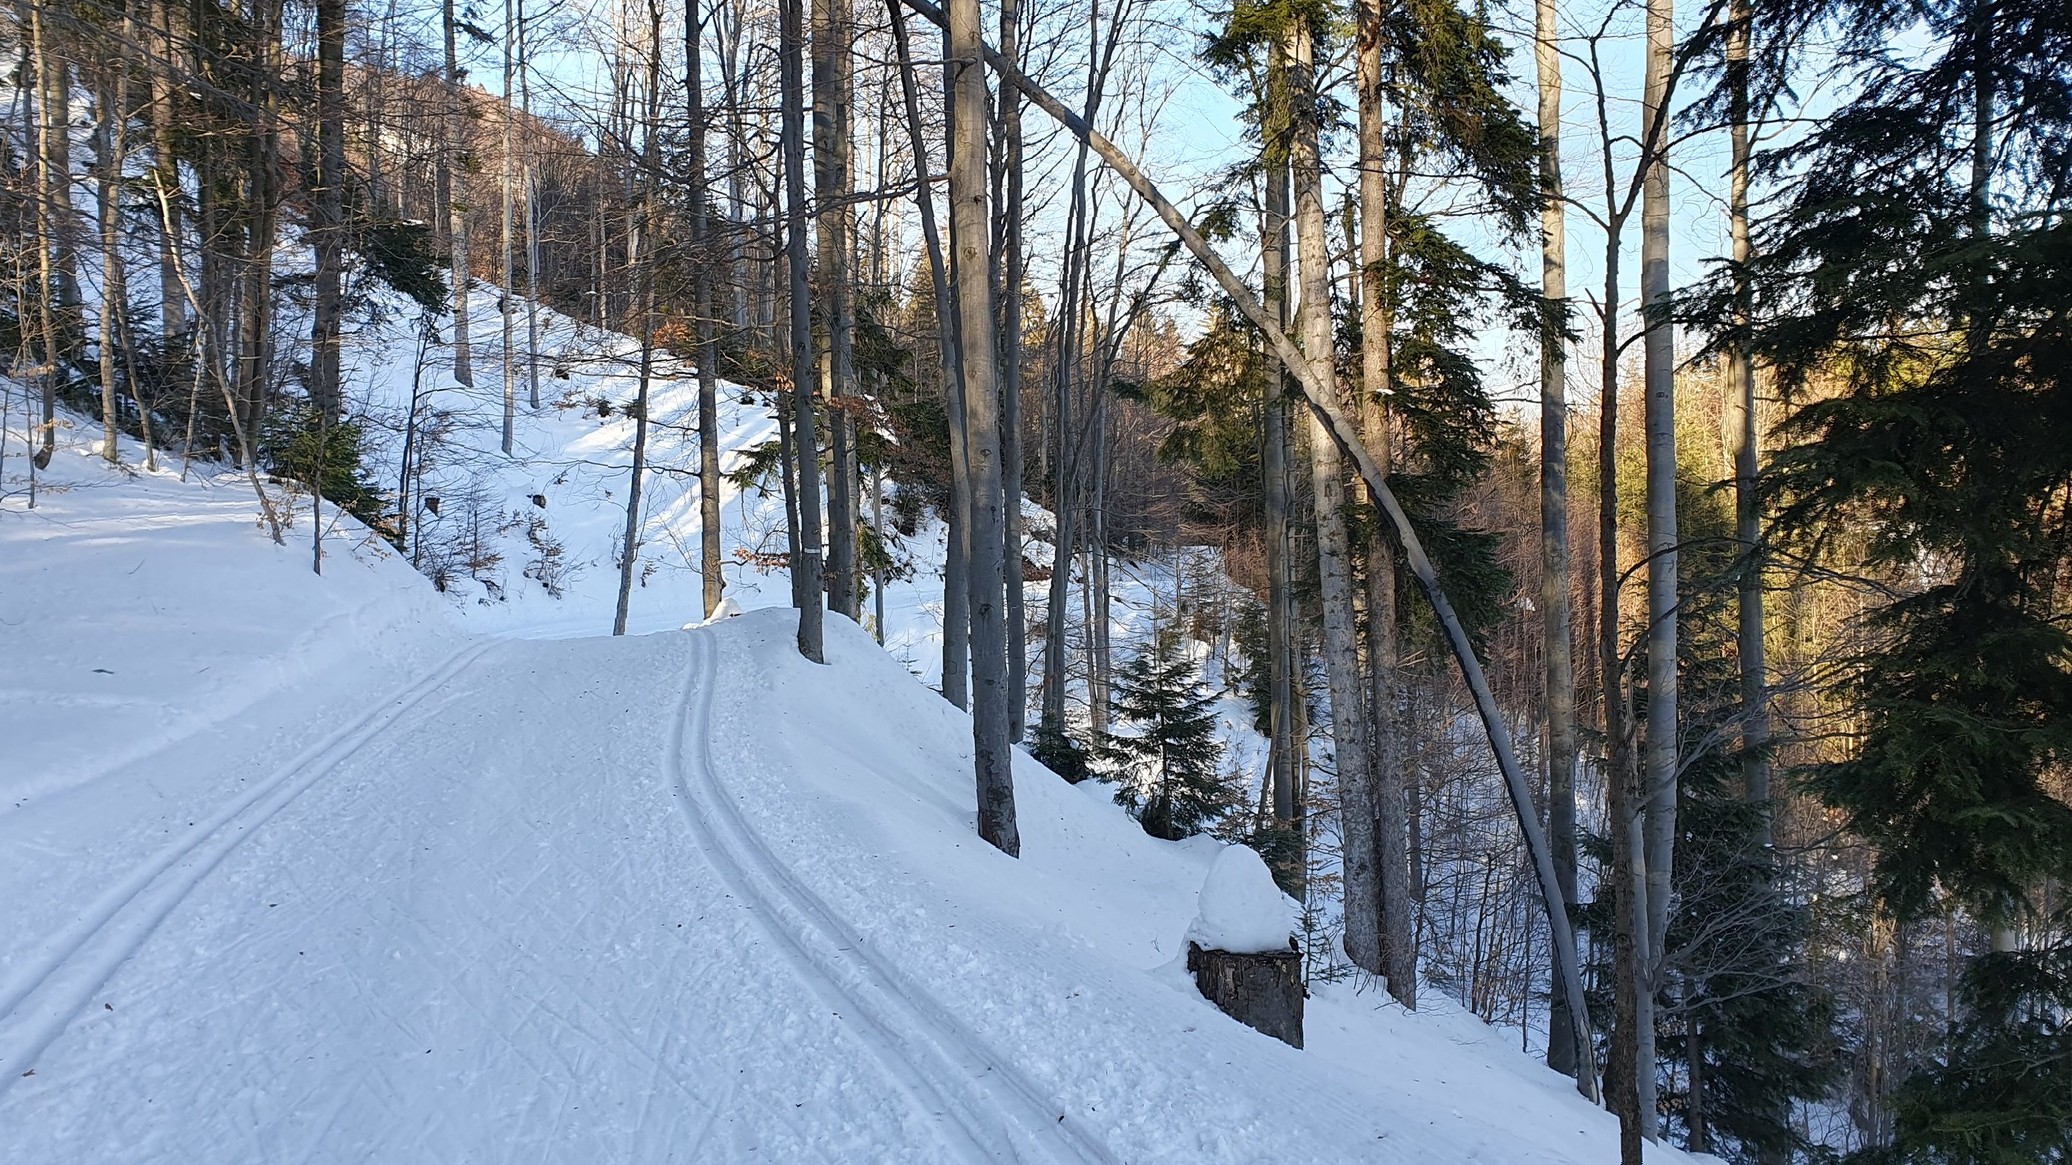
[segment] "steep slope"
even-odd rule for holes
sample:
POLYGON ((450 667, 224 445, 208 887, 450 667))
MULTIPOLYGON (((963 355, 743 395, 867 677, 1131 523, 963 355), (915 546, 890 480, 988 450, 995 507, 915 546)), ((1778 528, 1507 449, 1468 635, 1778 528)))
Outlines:
POLYGON ((1228 1021, 1195 995, 1173 963, 1214 845, 1149 840, 1095 788, 1068 786, 1026 761, 1017 769, 1026 858, 1013 862, 975 840, 967 722, 850 624, 831 622, 830 666, 807 665, 790 650, 790 614, 763 610, 707 629, 614 639, 515 641, 443 628, 434 596, 394 557, 367 547, 309 575, 303 547, 272 547, 223 488, 124 478, 68 451, 38 513, 0 518, 0 657, 8 670, 0 745, 37 763, 0 774, 0 1070, 0 1118, 10 1159, 60 1161, 1602 1161, 1613 1156, 1613 1124, 1492 1032, 1438 1007, 1413 1017, 1338 985, 1311 1000, 1310 1049, 1298 1053, 1228 1021))

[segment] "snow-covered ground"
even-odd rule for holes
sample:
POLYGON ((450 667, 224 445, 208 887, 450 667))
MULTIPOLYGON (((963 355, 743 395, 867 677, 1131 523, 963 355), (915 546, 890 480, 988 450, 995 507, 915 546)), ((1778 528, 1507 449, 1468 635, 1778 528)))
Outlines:
MULTIPOLYGON (((517 458, 497 450, 501 392, 492 367, 471 392, 418 363, 408 327, 367 328, 351 350, 380 473, 394 475, 413 379, 444 412, 423 487, 443 502, 426 544, 487 532, 442 596, 404 557, 347 521, 329 529, 324 574, 311 573, 306 505, 283 547, 268 542, 243 479, 106 468, 75 417, 32 512, 13 496, 0 512, 0 946, 0 1161, 1599 1162, 1615 1158, 1615 1124, 1514 1045, 1430 992, 1416 1016, 1351 983, 1320 984, 1310 1002, 1302 1052, 1228 1021, 1195 993, 1179 962, 1218 844, 1151 840, 1094 784, 1072 787, 1021 757, 1016 774, 1024 856, 1012 861, 975 838, 968 719, 934 693, 941 527, 926 526, 901 548, 916 576, 887 589, 887 647, 831 618, 828 667, 796 656, 786 581, 733 555, 782 545, 777 499, 728 494, 729 592, 749 613, 701 630, 675 630, 700 615, 695 483, 666 471, 652 478, 632 637, 608 638, 633 389, 625 342, 550 316, 544 409, 519 408, 517 458), (560 547, 559 598, 524 569, 545 544, 560 547)), ((656 385, 654 457, 687 464, 691 382, 673 374, 656 385)), ((1119 635, 1139 633, 1174 572, 1150 563, 1118 570, 1119 635)), ((729 390, 725 447, 738 454, 771 433, 767 410, 729 390)), ((27 467, 17 426, 0 465, 5 493, 27 467)))

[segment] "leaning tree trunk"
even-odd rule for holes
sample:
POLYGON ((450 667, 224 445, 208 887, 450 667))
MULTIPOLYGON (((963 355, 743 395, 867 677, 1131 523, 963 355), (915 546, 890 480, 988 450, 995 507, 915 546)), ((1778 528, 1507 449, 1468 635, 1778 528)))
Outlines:
MULTIPOLYGON (((1558 12, 1555 0, 1536 0, 1535 51, 1538 79, 1539 176, 1542 194, 1542 321, 1540 341, 1541 505, 1541 624, 1546 716, 1544 749, 1547 757, 1549 841, 1565 905, 1572 908, 1577 900, 1574 776, 1577 755, 1566 474, 1567 426, 1565 340, 1566 336, 1565 221, 1560 162, 1561 65, 1558 41, 1558 12)), ((1577 1077, 1580 1090, 1589 1093, 1590 1048, 1579 1047, 1565 1001, 1557 994, 1551 1002, 1547 1062, 1552 1068, 1577 1077)))

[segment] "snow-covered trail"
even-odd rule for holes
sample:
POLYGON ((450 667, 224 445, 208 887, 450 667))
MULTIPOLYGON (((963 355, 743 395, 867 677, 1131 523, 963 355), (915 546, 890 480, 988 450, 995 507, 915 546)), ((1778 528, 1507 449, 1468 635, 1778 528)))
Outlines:
POLYGON ((475 644, 405 700, 385 702, 116 883, 96 901, 115 905, 83 933, 42 939, 47 955, 16 976, 31 988, 0 1029, 0 1116, 14 1160, 289 1160, 857 1160, 986 1161, 1005 1146, 970 1129, 969 1095, 937 1065, 900 1047, 902 1029, 830 1004, 862 993, 801 959, 801 947, 825 936, 764 914, 784 891, 740 894, 768 869, 723 877, 698 834, 748 844, 739 818, 713 826, 716 791, 697 728, 658 731, 655 707, 680 690, 694 712, 715 681, 703 632, 635 639, 475 644))
POLYGON ((1005 1057, 990 1047, 907 978, 769 850, 723 784, 713 757, 711 727, 713 697, 721 680, 718 646, 712 633, 697 633, 694 667, 684 689, 673 742, 681 800, 700 847, 740 898, 751 903, 792 971, 868 1026, 874 1048, 891 1071, 926 1105, 954 1117, 960 1156, 969 1161, 1111 1163, 1118 1160, 1076 1120, 1056 1111, 1057 1104, 1005 1057))

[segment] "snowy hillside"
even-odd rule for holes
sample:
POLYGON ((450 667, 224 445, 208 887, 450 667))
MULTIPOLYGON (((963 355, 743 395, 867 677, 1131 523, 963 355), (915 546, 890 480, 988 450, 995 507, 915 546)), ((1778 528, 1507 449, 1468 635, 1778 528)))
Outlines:
POLYGON ((231 487, 123 477, 67 449, 39 511, 0 519, 8 755, 0 829, 0 1015, 0 1116, 12 1159, 47 1161, 505 1160, 522 1161, 1602 1161, 1613 1155, 1614 1124, 1496 1034, 1436 1003, 1414 1017, 1339 985, 1311 999, 1308 1050, 1297 1052, 1229 1021, 1198 997, 1174 962, 1215 844, 1150 840, 1093 786, 1073 788, 1026 762, 1017 771, 1026 857, 1008 860, 973 837, 967 721, 852 626, 832 622, 829 668, 797 658, 786 611, 760 611, 703 631, 543 641, 486 638, 449 626, 433 591, 390 555, 339 555, 321 579, 307 572, 304 547, 272 547, 231 487))

